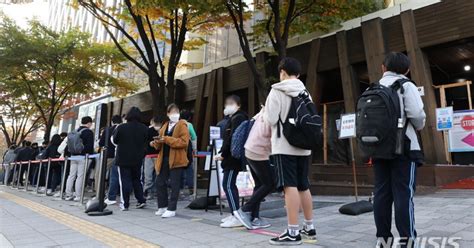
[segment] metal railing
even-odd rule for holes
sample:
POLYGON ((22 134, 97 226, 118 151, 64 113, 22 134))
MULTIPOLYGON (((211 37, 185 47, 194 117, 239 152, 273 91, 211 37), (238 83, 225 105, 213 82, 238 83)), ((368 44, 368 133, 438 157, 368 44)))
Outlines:
POLYGON ((64 162, 59 166, 62 166, 62 174, 60 188, 60 199, 63 199, 67 179, 66 174, 68 168, 71 164, 71 160, 84 160, 85 164, 84 167, 82 183, 79 202, 83 204, 87 177, 87 173, 90 163, 90 159, 97 159, 100 163, 99 154, 95 154, 91 155, 87 154, 84 156, 80 155, 76 156, 60 158, 52 158, 13 162, 9 164, 2 164, 2 166, 9 165, 9 167, 5 172, 4 184, 7 185, 9 178, 12 171, 10 187, 18 190, 22 189, 25 191, 33 191, 37 194, 42 194, 47 195, 47 191, 50 179, 51 163, 54 162, 64 162), (40 191, 40 182, 44 164, 47 164, 46 172, 45 187, 44 193, 40 191), (38 171, 36 177, 30 178, 30 173, 32 166, 38 166, 38 171), (27 165, 25 179, 24 187, 21 186, 22 178, 25 171, 23 170, 25 165, 27 165), (29 189, 30 179, 32 183, 36 182, 35 188, 32 190, 29 189))

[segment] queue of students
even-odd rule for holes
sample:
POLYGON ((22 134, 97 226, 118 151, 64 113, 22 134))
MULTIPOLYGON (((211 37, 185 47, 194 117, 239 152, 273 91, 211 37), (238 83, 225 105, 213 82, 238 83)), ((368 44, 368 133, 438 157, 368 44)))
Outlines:
MULTIPOLYGON (((274 245, 297 245, 302 243, 302 238, 316 239, 316 231, 313 219, 313 203, 308 176, 311 152, 307 147, 295 144, 285 129, 289 119, 294 123, 301 122, 300 109, 308 106, 294 106, 296 97, 306 97, 305 104, 313 104, 304 84, 299 78, 301 71, 301 64, 293 58, 285 58, 279 63, 280 82, 272 85, 265 104, 257 115, 253 116, 249 125, 247 114, 241 108, 241 99, 234 94, 225 99, 224 119, 217 124, 222 130, 223 145, 216 159, 220 161, 223 171, 222 186, 228 202, 231 215, 223 219, 220 226, 224 228, 242 226, 251 229, 265 228, 271 225, 259 216, 261 201, 275 189, 284 193, 288 224, 284 233, 268 241, 274 245), (248 166, 255 182, 254 191, 250 199, 241 207, 239 201, 239 193, 236 183, 237 175, 248 166), (236 132, 243 123, 250 126, 244 145, 244 159, 236 157, 231 150, 236 132), (300 209, 304 218, 300 227, 299 220, 300 209)), ((136 209, 146 207, 146 200, 151 198, 156 191, 158 208, 155 214, 164 218, 175 217, 177 209, 177 203, 183 183, 183 175, 190 180, 189 172, 193 153, 196 149, 196 135, 193 127, 188 121, 190 116, 181 116, 179 106, 171 103, 167 108, 166 117, 154 117, 149 128, 141 123, 142 117, 139 109, 133 106, 125 116, 125 123, 121 124, 121 117, 112 117, 112 126, 101 136, 100 147, 107 147, 107 168, 109 172, 109 191, 106 203, 115 204, 116 191, 120 191, 120 208, 125 211, 129 209, 129 197, 132 190, 137 201, 136 209), (144 183, 140 180, 143 172, 144 183)), ((382 65, 383 75, 375 90, 393 89, 399 101, 401 114, 395 119, 403 124, 402 139, 408 141, 401 148, 402 152, 388 151, 390 156, 383 156, 372 146, 375 180, 374 214, 378 240, 389 244, 393 236, 391 232, 392 206, 394 202, 396 227, 401 236, 413 244, 417 235, 414 224, 414 197, 417 167, 424 161, 416 132, 424 127, 426 118, 421 98, 414 83, 407 78, 410 62, 406 55, 399 53, 388 53, 382 65)), ((93 134, 90 128, 93 120, 89 117, 83 117, 81 127, 62 140, 59 135, 54 135, 43 155, 54 159, 67 152, 71 158, 93 153, 93 134)), ((81 187, 85 163, 83 159, 72 159, 66 186, 66 200, 77 200, 81 187)), ((30 144, 25 143, 26 148, 17 154, 13 146, 3 158, 21 157, 31 150, 30 144)), ((51 171, 53 180, 46 186, 53 191, 58 183, 57 178, 60 171, 54 165, 51 171)), ((370 106, 361 106, 358 113, 361 118, 371 113, 370 106)), ((361 137, 359 143, 372 142, 378 137, 361 137)), ((413 247, 408 244, 402 247, 413 247)))

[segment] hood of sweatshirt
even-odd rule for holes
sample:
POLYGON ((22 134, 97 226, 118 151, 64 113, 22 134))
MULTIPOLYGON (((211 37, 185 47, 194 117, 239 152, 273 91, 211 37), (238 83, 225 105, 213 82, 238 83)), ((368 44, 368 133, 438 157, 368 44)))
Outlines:
POLYGON ((272 85, 272 88, 276 90, 282 91, 284 93, 289 96, 294 97, 298 96, 302 91, 306 90, 306 89, 303 83, 298 79, 288 79, 272 85))

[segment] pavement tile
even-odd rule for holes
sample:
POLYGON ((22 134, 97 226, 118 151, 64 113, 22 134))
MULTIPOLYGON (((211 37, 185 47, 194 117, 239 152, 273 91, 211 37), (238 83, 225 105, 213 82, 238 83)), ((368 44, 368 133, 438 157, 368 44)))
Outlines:
MULTIPOLYGON (((163 219, 154 215, 155 207, 153 201, 147 209, 139 210, 132 209, 128 212, 120 212, 117 206, 108 206, 114 212, 112 216, 100 217, 91 217, 84 214, 83 207, 75 203, 59 201, 48 197, 41 197, 21 192, 12 191, 10 192, 33 201, 40 202, 44 205, 135 237, 165 247, 271 247, 268 243, 269 236, 251 233, 243 229, 225 229, 219 227, 220 219, 228 215, 221 216, 218 211, 191 210, 183 208, 188 203, 180 202, 178 208, 178 214, 175 218, 163 219)), ((462 247, 474 247, 473 239, 474 235, 474 214, 471 210, 474 206, 474 195, 464 191, 457 194, 438 193, 415 197, 415 205, 416 227, 420 236, 428 237, 437 236, 458 236, 462 238, 462 247)), ((27 208, 4 199, 0 196, 0 231, 8 241, 11 237, 21 239, 22 234, 25 241, 18 243, 23 247, 31 246, 32 239, 39 245, 34 247, 46 247, 52 244, 63 247, 84 247, 85 242, 90 247, 104 247, 101 243, 47 218, 27 208)), ((299 247, 324 247, 328 248, 351 247, 372 247, 375 242, 375 231, 373 213, 369 213, 358 216, 346 216, 338 213, 339 204, 314 210, 314 219, 318 234, 318 240, 316 244, 304 244, 299 247)), ((286 217, 268 219, 272 224, 268 232, 281 233, 286 227, 286 217)), ((350 197, 338 196, 318 196, 314 199, 330 202, 349 202, 354 200, 350 197)), ((397 236, 394 220, 392 233, 397 236)), ((5 190, 0 186, 0 191, 5 190)))

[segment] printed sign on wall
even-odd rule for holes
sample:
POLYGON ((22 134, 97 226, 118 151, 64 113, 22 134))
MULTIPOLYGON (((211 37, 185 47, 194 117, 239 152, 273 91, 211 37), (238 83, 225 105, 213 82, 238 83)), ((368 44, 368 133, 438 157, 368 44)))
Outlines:
POLYGON ((474 110, 466 110, 464 111, 455 111, 453 114, 453 128, 449 132, 449 152, 474 152, 474 110))
POLYGON ((451 106, 452 107, 438 108, 436 110, 436 122, 437 130, 439 131, 448 130, 452 128, 453 126, 453 107, 451 106))

